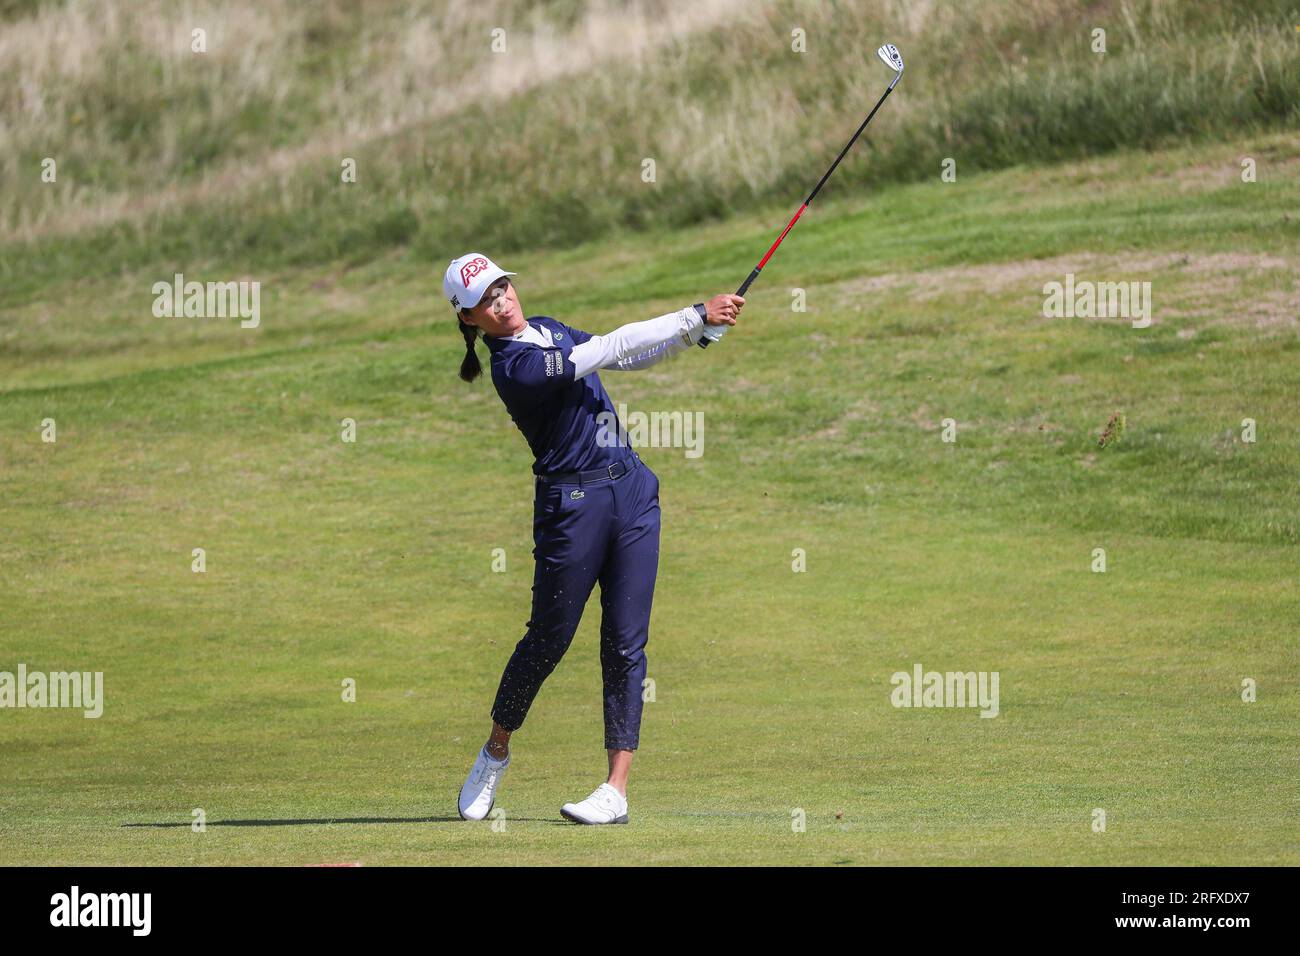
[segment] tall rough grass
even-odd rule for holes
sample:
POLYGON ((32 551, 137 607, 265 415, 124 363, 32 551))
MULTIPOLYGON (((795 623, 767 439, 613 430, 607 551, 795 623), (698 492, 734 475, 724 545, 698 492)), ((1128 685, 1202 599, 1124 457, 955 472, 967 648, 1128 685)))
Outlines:
POLYGON ((12 292, 66 272, 117 270, 160 262, 224 261, 254 267, 368 257, 402 244, 437 259, 466 244, 505 248, 574 242, 613 229, 680 225, 718 216, 776 196, 793 199, 875 99, 888 76, 873 56, 878 40, 894 39, 908 56, 908 75, 858 154, 838 173, 834 191, 937 175, 942 158, 955 157, 962 171, 1044 161, 1282 124, 1300 120, 1300 83, 1294 3, 1238 0, 1210 5, 1153 0, 972 0, 968 3, 627 0, 376 2, 254 0, 178 5, 160 0, 70 0, 15 11, 0 31, 0 274, 12 292), (39 183, 40 161, 48 155, 59 162, 58 184, 39 183), (341 158, 357 159, 358 183, 340 183, 341 158), (191 53, 190 30, 207 29, 209 53, 191 53), (1107 30, 1107 54, 1089 49, 1094 27, 1107 30), (490 52, 491 30, 505 29, 506 52, 490 52), (807 35, 807 53, 791 51, 796 28, 807 35), (656 182, 641 180, 645 159, 656 161, 656 182))

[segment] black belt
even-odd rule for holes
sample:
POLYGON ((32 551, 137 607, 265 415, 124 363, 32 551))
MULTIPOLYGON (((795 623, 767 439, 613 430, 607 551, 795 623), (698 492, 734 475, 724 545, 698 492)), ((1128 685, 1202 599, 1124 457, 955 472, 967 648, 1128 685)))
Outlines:
POLYGON ((641 464, 639 457, 634 452, 630 461, 617 461, 605 467, 581 472, 541 475, 536 476, 539 481, 552 484, 584 484, 596 481, 616 479, 633 470, 641 464))

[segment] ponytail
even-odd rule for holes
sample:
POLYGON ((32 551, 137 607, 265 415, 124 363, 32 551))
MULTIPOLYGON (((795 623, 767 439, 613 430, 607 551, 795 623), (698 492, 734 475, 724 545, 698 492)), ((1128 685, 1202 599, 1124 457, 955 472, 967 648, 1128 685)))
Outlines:
POLYGON ((477 328, 460 320, 458 315, 457 319, 460 330, 464 337, 466 345, 466 353, 461 364, 459 374, 460 378, 466 382, 472 382, 481 375, 482 368, 475 347, 477 336, 477 328))

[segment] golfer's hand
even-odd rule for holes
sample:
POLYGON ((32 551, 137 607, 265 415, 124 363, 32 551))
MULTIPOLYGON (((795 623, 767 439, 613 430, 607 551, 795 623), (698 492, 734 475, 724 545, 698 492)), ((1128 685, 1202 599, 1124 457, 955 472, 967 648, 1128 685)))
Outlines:
POLYGON ((735 325, 739 312, 745 301, 743 297, 730 294, 720 294, 709 300, 705 304, 707 315, 705 322, 710 325, 735 325))

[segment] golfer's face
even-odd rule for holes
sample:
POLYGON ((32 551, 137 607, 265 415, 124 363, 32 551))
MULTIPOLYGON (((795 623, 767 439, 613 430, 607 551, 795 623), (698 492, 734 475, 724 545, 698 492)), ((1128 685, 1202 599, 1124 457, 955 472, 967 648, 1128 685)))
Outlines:
POLYGON ((477 306, 470 311, 471 321, 489 335, 500 335, 513 334, 519 331, 525 320, 513 286, 508 277, 503 276, 490 286, 477 306))

